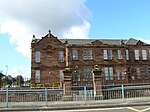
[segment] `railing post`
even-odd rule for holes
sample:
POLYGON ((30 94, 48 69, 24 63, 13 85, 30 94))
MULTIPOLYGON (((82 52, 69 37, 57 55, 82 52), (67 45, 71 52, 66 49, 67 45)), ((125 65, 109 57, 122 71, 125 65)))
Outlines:
POLYGON ((84 97, 85 103, 86 105, 86 103, 87 98, 86 100, 87 96, 86 86, 84 86, 84 97))
POLYGON ((122 99, 124 102, 124 85, 122 83, 122 99))
POLYGON ((6 106, 8 109, 8 87, 6 85, 6 106))
POLYGON ((47 98, 48 94, 47 87, 45 87, 45 96, 46 106, 48 106, 47 102, 48 98, 48 96, 47 98))

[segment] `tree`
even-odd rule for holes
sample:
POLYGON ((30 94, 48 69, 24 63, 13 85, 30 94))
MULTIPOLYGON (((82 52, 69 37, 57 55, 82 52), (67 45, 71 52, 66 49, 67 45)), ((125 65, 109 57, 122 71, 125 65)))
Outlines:
POLYGON ((0 73, 0 89, 2 86, 2 78, 4 75, 1 70, 0 73))
POLYGON ((7 85, 11 86, 13 81, 11 80, 13 79, 10 75, 6 76, 4 74, 1 78, 1 85, 4 87, 7 85))
POLYGON ((24 84, 24 78, 20 75, 19 75, 15 78, 17 82, 17 86, 18 84, 19 86, 23 84, 24 84))

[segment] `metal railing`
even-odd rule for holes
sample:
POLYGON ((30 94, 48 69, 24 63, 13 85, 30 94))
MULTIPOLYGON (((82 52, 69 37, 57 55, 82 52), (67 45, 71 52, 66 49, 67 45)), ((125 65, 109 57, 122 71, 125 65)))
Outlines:
POLYGON ((148 100, 150 100, 150 84, 136 84, 128 85, 119 84, 115 85, 96 85, 95 89, 96 88, 100 88, 101 89, 95 90, 93 86, 77 86, 57 87, 44 87, 20 89, 9 88, 1 89, 0 92, 0 107, 4 107, 27 106, 42 106, 69 105, 73 104, 72 105, 92 103, 104 103, 104 101, 110 101, 114 100, 123 102, 126 101, 132 100, 136 100, 140 98, 148 100))

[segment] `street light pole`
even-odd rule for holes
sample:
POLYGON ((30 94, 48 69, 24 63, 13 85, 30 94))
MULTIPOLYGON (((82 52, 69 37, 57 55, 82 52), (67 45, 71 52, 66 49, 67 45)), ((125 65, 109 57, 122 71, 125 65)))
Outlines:
POLYGON ((6 71, 5 75, 6 79, 6 87, 7 85, 7 77, 8 79, 7 74, 8 70, 8 66, 6 64, 6 71))

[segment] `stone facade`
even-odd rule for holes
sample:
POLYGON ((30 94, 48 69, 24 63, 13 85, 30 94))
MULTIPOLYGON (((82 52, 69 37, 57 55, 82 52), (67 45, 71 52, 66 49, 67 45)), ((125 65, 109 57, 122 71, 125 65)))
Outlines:
POLYGON ((108 84, 137 83, 150 82, 150 45, 143 42, 139 40, 133 39, 131 38, 127 40, 93 39, 69 39, 67 40, 63 39, 59 39, 53 35, 49 32, 46 36, 41 39, 36 39, 34 35, 31 45, 32 58, 31 59, 31 79, 33 85, 39 84, 40 85, 48 85, 50 86, 55 85, 64 84, 64 76, 63 71, 67 65, 72 72, 70 73, 71 79, 70 86, 83 86, 94 85, 95 80, 93 74, 93 70, 95 65, 99 66, 101 70, 101 78, 100 82, 96 82, 96 84, 108 84), (40 58, 38 59, 35 58, 40 58))

